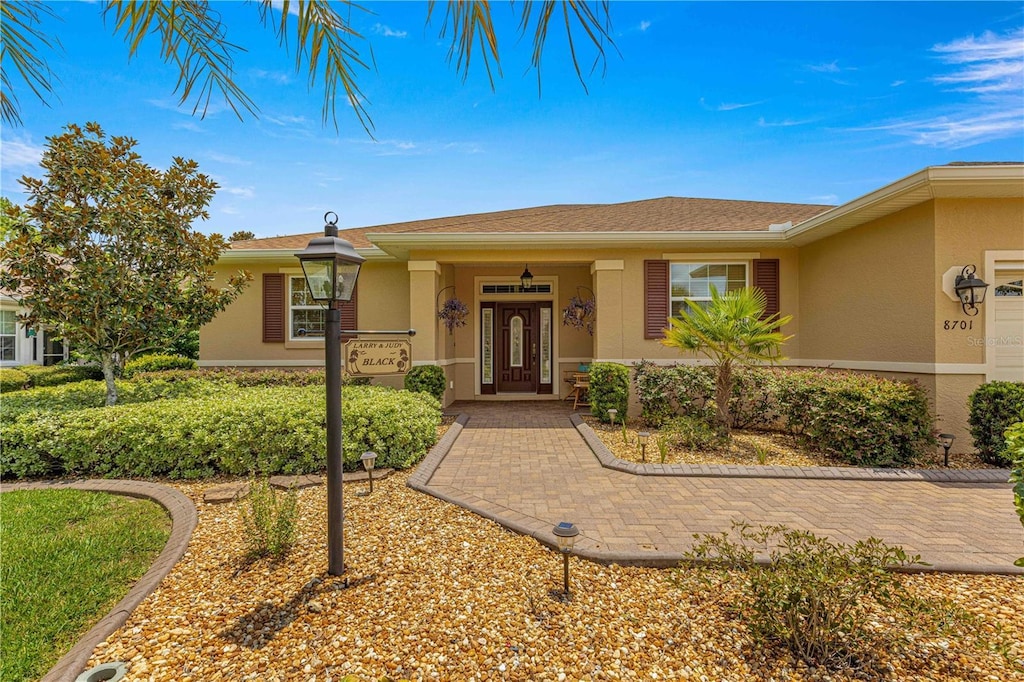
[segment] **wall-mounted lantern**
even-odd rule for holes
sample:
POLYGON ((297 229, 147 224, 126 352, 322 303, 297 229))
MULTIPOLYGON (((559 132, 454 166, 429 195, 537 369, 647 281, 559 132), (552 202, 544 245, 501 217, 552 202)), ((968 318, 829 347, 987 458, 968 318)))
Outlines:
POLYGON ((524 290, 529 290, 532 288, 533 278, 533 274, 529 271, 528 265, 524 267, 524 270, 520 277, 521 285, 524 290))

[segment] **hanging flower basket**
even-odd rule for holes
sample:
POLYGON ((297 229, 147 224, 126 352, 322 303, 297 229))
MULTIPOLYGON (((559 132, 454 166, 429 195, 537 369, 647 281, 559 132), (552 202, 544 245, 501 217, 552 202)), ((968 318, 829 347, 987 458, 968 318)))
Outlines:
POLYGON ((594 297, 584 298, 581 292, 577 288, 577 295, 570 298, 569 304, 562 310, 563 321, 563 325, 578 329, 582 329, 586 330, 588 334, 593 335, 594 331, 594 321, 596 310, 596 302, 594 297))
POLYGON ((469 311, 465 303, 456 297, 447 299, 437 314, 439 319, 443 321, 450 334, 454 328, 465 326, 469 311))

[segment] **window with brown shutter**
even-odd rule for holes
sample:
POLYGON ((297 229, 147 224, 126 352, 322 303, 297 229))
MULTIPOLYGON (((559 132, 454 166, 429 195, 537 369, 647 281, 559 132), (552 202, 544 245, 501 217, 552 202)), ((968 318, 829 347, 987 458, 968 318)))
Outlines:
POLYGON ((663 330, 668 326, 669 310, 669 262, 661 260, 645 260, 644 266, 645 315, 644 320, 644 339, 659 339, 663 337, 663 330))
POLYGON ((754 286, 761 289, 766 294, 767 304, 762 319, 778 313, 780 309, 779 286, 779 259, 754 259, 753 264, 753 274, 752 281, 754 286))
MULTIPOLYGON (((358 282, 353 292, 350 301, 346 302, 338 302, 337 305, 340 311, 340 325, 342 331, 353 331, 358 329, 357 303, 358 297, 358 282)), ((343 342, 356 338, 356 334, 343 334, 341 338, 343 342)))
POLYGON ((284 273, 263 274, 263 343, 277 343, 285 341, 286 301, 286 282, 284 273))

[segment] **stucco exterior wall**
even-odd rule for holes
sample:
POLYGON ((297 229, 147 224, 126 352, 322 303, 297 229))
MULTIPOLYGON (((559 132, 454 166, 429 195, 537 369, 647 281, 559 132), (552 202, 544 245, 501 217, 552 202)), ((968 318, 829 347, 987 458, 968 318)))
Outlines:
POLYGON ((804 360, 931 363, 935 361, 934 326, 936 304, 934 251, 935 247, 933 202, 926 202, 804 246, 799 252, 800 318, 799 355, 788 354, 804 360))

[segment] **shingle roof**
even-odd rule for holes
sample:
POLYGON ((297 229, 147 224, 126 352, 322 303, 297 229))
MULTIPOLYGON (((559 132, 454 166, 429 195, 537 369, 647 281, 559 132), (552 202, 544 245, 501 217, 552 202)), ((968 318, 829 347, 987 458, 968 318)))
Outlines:
MULTIPOLYGON (((788 222, 796 223, 822 213, 832 207, 827 205, 667 197, 613 204, 559 205, 439 218, 341 230, 338 234, 358 248, 372 246, 366 234, 474 234, 625 232, 704 232, 727 231, 767 231, 770 225, 788 222)), ((311 238, 323 234, 319 232, 234 242, 231 249, 303 249, 311 238)))

